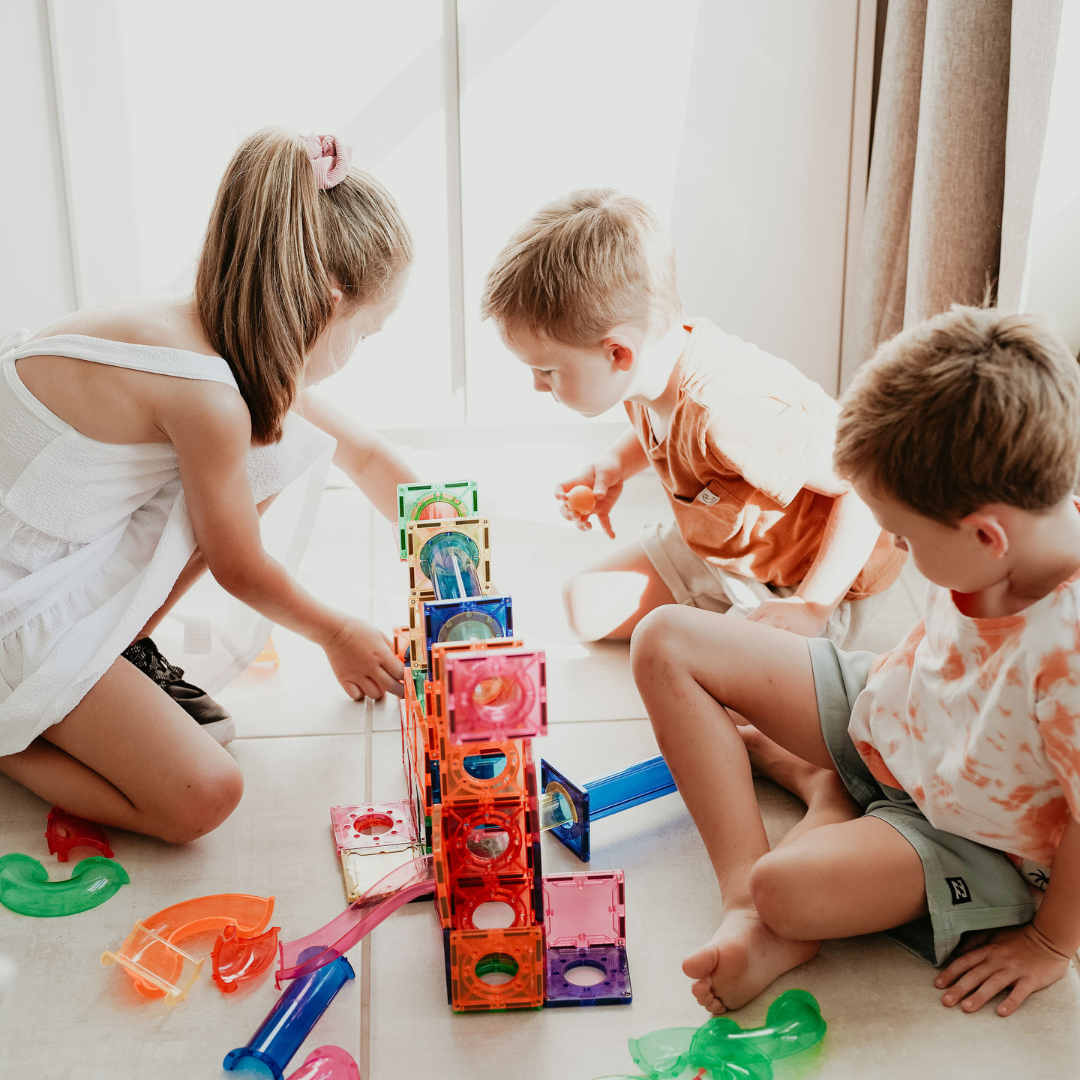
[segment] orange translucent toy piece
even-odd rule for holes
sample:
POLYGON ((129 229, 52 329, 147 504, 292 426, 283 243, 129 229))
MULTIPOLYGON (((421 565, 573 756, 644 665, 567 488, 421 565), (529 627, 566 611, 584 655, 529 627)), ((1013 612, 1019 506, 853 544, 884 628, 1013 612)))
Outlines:
POLYGON ((567 506, 576 513, 583 515, 591 514, 595 507, 596 503, 595 495, 591 487, 584 485, 577 485, 569 490, 566 497, 567 506))
POLYGON ((225 994, 235 991, 238 983, 255 977, 267 969, 277 956, 279 927, 273 927, 261 934, 251 937, 241 935, 234 924, 224 927, 212 951, 212 979, 225 994))
POLYGON ((161 984, 174 985, 186 955, 182 951, 156 947, 143 956, 139 963, 128 963, 130 948, 137 938, 141 943, 148 933, 153 940, 173 946, 190 937, 209 931, 222 931, 227 927, 234 927, 237 934, 249 938, 262 933, 270 922, 274 908, 274 897, 267 898, 246 894, 217 894, 192 899, 170 906, 141 921, 116 954, 106 954, 112 959, 103 962, 119 962, 126 968, 139 993, 148 998, 159 998, 167 995, 161 984), (155 977, 152 982, 143 976, 150 970, 155 977))
POLYGON ((544 1003, 544 947, 542 926, 496 930, 448 931, 451 1000, 455 1012, 486 1011, 513 1008, 541 1008, 544 1003))

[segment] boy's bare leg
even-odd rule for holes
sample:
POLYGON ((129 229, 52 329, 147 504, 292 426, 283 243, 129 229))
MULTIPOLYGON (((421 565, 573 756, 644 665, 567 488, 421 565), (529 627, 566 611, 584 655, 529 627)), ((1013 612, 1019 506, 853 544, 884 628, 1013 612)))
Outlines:
POLYGON ((675 604, 674 597, 657 573, 640 542, 635 540, 617 549, 608 556, 570 578, 563 589, 564 605, 571 628, 580 641, 628 640, 643 617, 658 606, 675 604))
POLYGON ((786 833, 776 846, 780 847, 788 844, 810 829, 823 825, 856 819, 862 815, 861 809, 851 797, 839 775, 832 769, 824 769, 805 761, 786 750, 752 725, 742 724, 738 729, 754 772, 766 777, 798 797, 808 807, 805 816, 786 833))
POLYGON ((659 744, 708 851, 724 901, 724 919, 714 938, 683 963, 698 1001, 715 1013, 742 1006, 782 973, 816 956, 822 936, 868 932, 901 924, 925 911, 921 865, 914 850, 892 827, 875 819, 848 820, 852 808, 837 798, 838 790, 775 754, 771 763, 807 796, 815 827, 771 856, 755 798, 747 749, 727 705, 769 739, 816 770, 835 772, 820 729, 812 669, 805 639, 770 627, 684 607, 670 606, 653 612, 634 634, 632 656, 635 678, 650 715, 659 744), (857 829, 832 852, 804 846, 825 833, 857 829), (862 850, 863 834, 874 837, 872 851, 862 850), (824 855, 841 864, 830 876, 824 855), (824 889, 820 882, 844 882, 824 889))

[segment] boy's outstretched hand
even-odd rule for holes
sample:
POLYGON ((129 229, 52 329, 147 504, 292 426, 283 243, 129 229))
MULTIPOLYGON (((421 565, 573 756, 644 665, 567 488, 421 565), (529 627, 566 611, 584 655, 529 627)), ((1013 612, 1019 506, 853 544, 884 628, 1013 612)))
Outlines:
POLYGON ((825 625, 831 613, 831 609, 823 605, 811 602, 794 595, 764 601, 746 616, 747 621, 759 622, 807 637, 815 637, 825 625))
POLYGON ((347 618, 340 629, 323 647, 336 677, 350 697, 358 701, 368 696, 378 701, 387 692, 404 697, 404 667, 394 654, 391 643, 387 637, 370 624, 356 618, 347 618))
POLYGON ((587 467, 581 474, 557 485, 554 495, 560 504, 560 511, 566 519, 574 522, 580 530, 586 531, 592 528, 590 515, 594 514, 607 535, 614 540, 615 536, 608 516, 621 493, 625 479, 619 461, 612 456, 603 458, 587 467), (571 509, 567 502, 567 495, 574 487, 585 486, 591 489, 595 498, 595 505, 589 513, 579 513, 571 509))
POLYGON ((1056 949, 1030 922, 1025 926, 1004 928, 976 938, 965 952, 956 959, 935 978, 934 985, 939 988, 948 988, 942 997, 942 1004, 951 1007, 959 1003, 965 1012, 974 1012, 1004 989, 1011 987, 1011 992, 997 1008, 998 1016, 1007 1016, 1013 1013, 1027 997, 1059 980, 1068 970, 1070 958, 1056 949))

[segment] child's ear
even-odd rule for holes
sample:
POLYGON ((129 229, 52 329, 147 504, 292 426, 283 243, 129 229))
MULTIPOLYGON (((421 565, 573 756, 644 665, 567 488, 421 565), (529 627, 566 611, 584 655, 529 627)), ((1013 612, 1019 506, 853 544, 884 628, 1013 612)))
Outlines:
POLYGON ((332 302, 335 306, 339 304, 343 298, 343 290, 337 286, 331 286, 330 293, 332 302))
POLYGON ((635 345, 630 338, 620 334, 612 334, 601 341, 601 346, 606 352, 616 370, 628 371, 633 366, 635 355, 635 345))
POLYGON ((997 559, 1003 558, 1009 552, 1009 540, 1008 535, 999 518, 986 510, 979 510, 961 519, 960 524, 968 527, 975 531, 976 538, 986 553, 991 557, 997 559))

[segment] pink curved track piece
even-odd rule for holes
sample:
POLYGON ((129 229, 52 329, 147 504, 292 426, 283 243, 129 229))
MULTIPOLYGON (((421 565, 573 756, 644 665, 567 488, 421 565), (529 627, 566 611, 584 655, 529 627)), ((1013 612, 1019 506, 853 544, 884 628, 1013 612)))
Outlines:
POLYGON ((316 1048, 310 1053, 299 1068, 285 1080, 360 1080, 359 1070, 352 1056, 342 1048, 331 1045, 316 1048))
POLYGON ((281 944, 279 966, 274 978, 279 989, 283 982, 309 973, 333 961, 346 952, 393 912, 416 897, 436 890, 433 857, 428 855, 396 868, 374 885, 336 918, 319 930, 303 938, 281 944), (310 953, 308 959, 300 962, 301 955, 312 949, 319 949, 319 953, 310 953))

